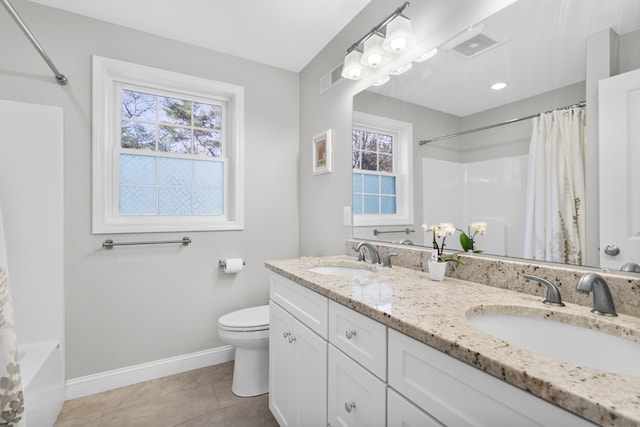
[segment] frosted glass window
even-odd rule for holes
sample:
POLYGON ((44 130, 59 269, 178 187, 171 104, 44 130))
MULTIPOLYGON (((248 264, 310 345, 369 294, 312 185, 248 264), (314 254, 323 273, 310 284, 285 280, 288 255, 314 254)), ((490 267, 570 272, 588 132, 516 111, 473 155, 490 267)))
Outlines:
POLYGON ((367 215, 396 214, 396 178, 394 172, 394 146, 395 134, 378 130, 372 128, 354 127, 352 134, 353 197, 353 214, 358 215, 367 215))
POLYGON ((244 87, 94 55, 92 64, 93 88, 93 150, 92 233, 122 233, 237 230, 244 229, 244 87))
POLYGON ((121 132, 119 163, 119 215, 156 215, 163 216, 224 215, 224 162, 213 160, 221 157, 223 152, 222 128, 223 106, 147 93, 130 89, 122 89, 120 94, 121 132), (153 151, 166 154, 157 156, 153 151), (208 160, 197 160, 198 156, 208 160))

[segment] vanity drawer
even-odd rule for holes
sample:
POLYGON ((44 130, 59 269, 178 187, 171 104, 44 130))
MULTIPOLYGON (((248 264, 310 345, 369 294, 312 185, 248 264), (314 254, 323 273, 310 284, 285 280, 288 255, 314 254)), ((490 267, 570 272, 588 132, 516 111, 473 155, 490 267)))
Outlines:
POLYGON ((270 299, 275 302, 295 317, 312 330, 325 339, 327 339, 327 335, 328 299, 327 298, 296 283, 278 274, 272 272, 270 276, 270 299))
POLYGON ((407 400, 393 389, 389 387, 387 397, 387 427, 445 427, 445 426, 407 400))
POLYGON ((329 301, 329 341, 346 354, 386 382, 387 374, 387 330, 386 326, 334 301, 329 301))
POLYGON ((590 422, 475 368, 431 347, 394 330, 389 330, 389 385, 439 421, 448 426, 467 426, 488 425, 496 427, 588 426, 595 426, 590 422))
POLYGON ((329 344, 328 361, 328 424, 332 427, 386 427, 386 384, 333 346, 329 344))

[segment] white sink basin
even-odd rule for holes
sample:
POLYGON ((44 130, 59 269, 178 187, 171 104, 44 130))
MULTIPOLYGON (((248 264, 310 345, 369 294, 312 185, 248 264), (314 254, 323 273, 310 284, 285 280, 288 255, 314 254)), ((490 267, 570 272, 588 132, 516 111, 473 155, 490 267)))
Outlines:
POLYGON ((629 375, 640 377, 640 343, 603 332, 552 320, 508 314, 475 314, 469 317, 469 322, 479 329, 516 346, 556 359, 571 363, 580 366, 588 367, 607 372, 629 375))
POLYGON ((319 266, 307 269, 312 272, 328 275, 336 276, 351 277, 357 277, 368 276, 374 273, 368 269, 346 266, 319 266))

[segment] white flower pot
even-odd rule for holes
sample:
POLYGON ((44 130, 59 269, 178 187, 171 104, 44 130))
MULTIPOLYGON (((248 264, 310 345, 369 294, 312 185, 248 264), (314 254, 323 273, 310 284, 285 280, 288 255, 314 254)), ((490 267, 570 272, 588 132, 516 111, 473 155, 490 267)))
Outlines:
POLYGON ((431 280, 438 281, 442 281, 444 278, 447 266, 447 262, 439 262, 430 260, 428 263, 428 267, 429 273, 431 280))

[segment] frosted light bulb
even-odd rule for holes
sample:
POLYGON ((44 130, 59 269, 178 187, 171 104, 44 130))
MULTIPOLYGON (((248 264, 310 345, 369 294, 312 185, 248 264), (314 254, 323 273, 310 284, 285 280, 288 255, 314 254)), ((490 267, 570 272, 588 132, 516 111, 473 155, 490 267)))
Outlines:
POLYGON ((373 53, 368 56, 367 61, 369 65, 369 66, 374 67, 374 68, 379 66, 382 62, 382 55, 378 53, 373 53))
POLYGON ((392 50, 393 51, 398 53, 403 51, 406 47, 407 43, 407 39, 404 37, 399 37, 392 39, 389 44, 389 45, 392 50))

